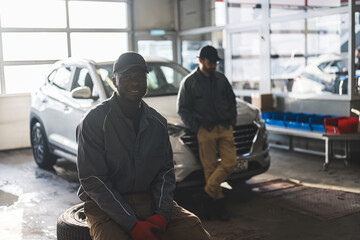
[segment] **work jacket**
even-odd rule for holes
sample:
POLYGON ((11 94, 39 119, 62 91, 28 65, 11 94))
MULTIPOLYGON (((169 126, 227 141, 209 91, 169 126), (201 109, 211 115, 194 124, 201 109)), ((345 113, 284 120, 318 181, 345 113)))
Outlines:
POLYGON ((177 111, 185 125, 196 134, 199 127, 202 126, 208 130, 211 131, 215 125, 221 124, 227 128, 230 124, 235 126, 237 113, 236 108, 236 101, 234 93, 228 80, 225 75, 219 72, 215 72, 212 76, 206 77, 198 68, 183 79, 181 83, 177 101, 177 111))
POLYGON ((118 103, 116 93, 111 98, 90 110, 81 121, 77 128, 78 154, 77 161, 80 183, 78 194, 81 200, 86 201, 92 200, 114 220, 128 232, 136 225, 137 217, 133 209, 124 201, 122 196, 133 193, 151 193, 154 212, 161 214, 169 221, 173 204, 173 192, 175 188, 175 177, 172 151, 167 130, 167 122, 161 115, 142 101, 142 111, 137 135, 134 130, 132 121, 124 116, 118 103))

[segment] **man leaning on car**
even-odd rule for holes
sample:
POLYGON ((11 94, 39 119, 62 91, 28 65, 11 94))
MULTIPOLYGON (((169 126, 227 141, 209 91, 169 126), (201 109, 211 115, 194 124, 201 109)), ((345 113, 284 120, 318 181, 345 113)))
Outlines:
POLYGON ((216 216, 221 220, 226 221, 230 219, 222 189, 220 185, 234 170, 237 163, 235 146, 233 134, 233 126, 235 126, 237 113, 236 106, 236 100, 231 86, 224 74, 216 71, 217 62, 220 60, 217 51, 214 47, 208 45, 202 48, 198 57, 199 67, 181 81, 177 105, 179 115, 186 126, 196 134, 198 139, 200 159, 203 166, 206 183, 203 193, 199 194, 196 198, 199 202, 199 211, 200 217, 206 218, 210 218, 210 212, 214 207, 216 216), (217 150, 222 160, 219 165, 217 161, 217 150))
POLYGON ((121 55, 115 62, 113 66, 114 77, 113 81, 117 91, 108 99, 90 110, 83 118, 77 128, 78 154, 77 158, 79 177, 81 185, 78 192, 79 198, 85 202, 84 209, 90 229, 90 234, 94 240, 107 239, 122 239, 147 240, 166 239, 171 240, 182 239, 210 239, 209 235, 203 227, 198 217, 179 206, 173 200, 173 193, 175 186, 173 155, 169 139, 166 120, 157 112, 146 104, 142 99, 147 90, 147 76, 148 68, 142 56, 133 52, 128 52, 121 55))

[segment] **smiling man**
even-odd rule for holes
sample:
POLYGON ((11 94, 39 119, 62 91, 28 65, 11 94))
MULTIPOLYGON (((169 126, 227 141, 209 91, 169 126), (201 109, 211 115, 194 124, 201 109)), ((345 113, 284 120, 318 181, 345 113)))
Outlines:
POLYGON ((81 121, 77 128, 78 156, 77 160, 80 184, 78 195, 85 203, 84 210, 93 240, 120 240, 125 239, 146 240, 166 239, 170 240, 197 239, 209 239, 209 234, 204 230, 200 221, 195 215, 177 205, 173 200, 173 192, 175 188, 175 182, 173 156, 168 134, 166 120, 152 108, 147 105, 142 99, 147 90, 147 76, 148 68, 142 56, 134 52, 129 52, 121 55, 115 62, 113 68, 114 76, 113 81, 117 89, 112 97, 90 110, 81 121))

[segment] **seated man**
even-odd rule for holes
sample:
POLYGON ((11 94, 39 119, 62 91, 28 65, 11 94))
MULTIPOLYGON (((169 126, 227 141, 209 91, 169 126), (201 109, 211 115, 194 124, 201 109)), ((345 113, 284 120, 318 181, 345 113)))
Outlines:
POLYGON ((209 235, 203 227, 199 219, 195 215, 179 206, 173 200, 173 192, 175 188, 175 181, 172 151, 167 130, 167 122, 160 114, 146 104, 142 99, 147 90, 146 75, 148 71, 145 61, 141 55, 133 52, 123 53, 115 62, 113 68, 114 76, 113 81, 118 90, 112 97, 90 110, 83 118, 77 128, 78 154, 77 162, 80 182, 81 184, 78 194, 81 200, 85 202, 84 209, 93 240, 130 239, 138 240, 145 239, 167 239, 171 240, 182 239, 210 239, 209 235))

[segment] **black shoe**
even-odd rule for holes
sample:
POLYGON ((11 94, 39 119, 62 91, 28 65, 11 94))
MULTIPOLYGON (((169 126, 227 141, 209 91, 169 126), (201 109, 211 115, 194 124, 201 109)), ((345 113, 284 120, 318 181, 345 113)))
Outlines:
POLYGON ((214 202, 214 201, 205 191, 198 193, 193 196, 194 202, 196 209, 195 213, 197 214, 200 219, 205 220, 209 220, 211 217, 211 212, 213 208, 214 202))
POLYGON ((215 201, 215 210, 217 218, 222 221, 229 221, 230 219, 230 215, 227 209, 227 202, 225 198, 221 198, 221 199, 215 201))

